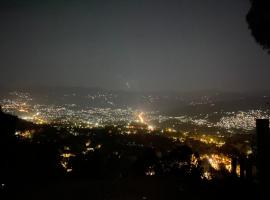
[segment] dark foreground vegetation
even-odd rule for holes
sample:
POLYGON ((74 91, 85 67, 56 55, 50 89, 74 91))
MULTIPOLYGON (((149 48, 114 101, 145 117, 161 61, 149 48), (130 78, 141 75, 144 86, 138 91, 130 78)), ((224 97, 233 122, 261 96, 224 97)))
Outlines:
POLYGON ((61 128, 48 125, 38 125, 23 121, 13 116, 0 112, 0 127, 1 163, 0 167, 1 199, 131 199, 234 199, 238 198, 251 199, 260 199, 259 184, 255 181, 240 178, 221 169, 212 180, 208 180, 203 177, 203 169, 198 152, 194 152, 192 148, 184 143, 177 143, 171 139, 157 134, 153 135, 145 134, 128 135, 118 134, 118 127, 110 127, 99 129, 73 129, 61 128))

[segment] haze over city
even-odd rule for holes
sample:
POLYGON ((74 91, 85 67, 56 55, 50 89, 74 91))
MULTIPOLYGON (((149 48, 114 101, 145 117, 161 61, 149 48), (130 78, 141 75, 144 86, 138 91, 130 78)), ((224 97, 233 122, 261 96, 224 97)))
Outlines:
POLYGON ((246 22, 246 16, 250 8, 250 2, 246 0, 225 0, 219 1, 211 0, 203 1, 189 0, 155 1, 149 0, 127 1, 82 1, 1 1, 0 24, 1 30, 0 63, 2 74, 0 82, 2 86, 31 86, 35 85, 100 87, 106 89, 126 89, 134 91, 158 91, 162 90, 181 91, 212 89, 240 91, 261 90, 269 89, 270 57, 254 40, 246 22))

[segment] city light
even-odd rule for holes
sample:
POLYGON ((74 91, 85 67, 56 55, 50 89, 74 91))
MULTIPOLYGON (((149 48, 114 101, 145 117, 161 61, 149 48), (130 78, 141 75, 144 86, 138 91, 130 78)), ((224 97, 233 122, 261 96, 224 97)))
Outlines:
POLYGON ((228 157, 224 155, 220 154, 209 154, 211 155, 204 154, 206 155, 201 155, 200 158, 201 160, 206 159, 207 159, 212 168, 214 168, 216 170, 220 170, 222 165, 223 166, 224 166, 227 171, 230 172, 231 172, 232 169, 231 158, 228 157))
POLYGON ((138 116, 139 120, 141 123, 145 123, 143 116, 144 114, 142 111, 138 116))
POLYGON ((69 162, 70 158, 75 157, 75 154, 71 153, 63 153, 59 156, 61 156, 61 158, 60 162, 61 166, 65 169, 67 173, 72 172, 73 168, 72 170, 72 166, 70 166, 69 162))
MULTIPOLYGON (((198 141, 204 145, 210 146, 219 149, 225 145, 229 135, 222 131, 227 130, 230 134, 234 129, 245 130, 252 130, 255 126, 255 118, 268 118, 269 116, 266 112, 259 110, 255 110, 231 112, 227 112, 217 113, 223 116, 215 122, 210 121, 208 115, 194 116, 190 115, 174 116, 164 115, 157 111, 143 111, 128 107, 115 108, 95 107, 80 107, 76 104, 43 104, 33 103, 30 93, 12 93, 18 98, 12 99, 4 99, 0 100, 3 110, 8 113, 16 115, 24 120, 32 122, 36 124, 50 124, 57 127, 66 127, 72 135, 76 136, 79 134, 76 128, 85 128, 89 129, 98 128, 104 128, 109 125, 117 129, 120 134, 132 135, 137 134, 162 133, 173 140, 176 143, 183 143, 190 140, 198 141), (207 133, 207 131, 198 131, 199 127, 208 128, 214 128, 218 130, 214 133, 207 133), (190 130, 184 130, 180 128, 184 123, 196 128, 190 130)), ((202 154, 199 159, 203 160, 206 159, 211 167, 218 171, 223 165, 227 171, 231 173, 231 159, 221 153, 212 154, 202 154)), ((61 165, 68 173, 73 169, 69 166, 69 160, 76 155, 70 152, 70 147, 64 147, 65 152, 61 154, 61 165)), ((97 144, 93 143, 88 139, 81 153, 85 155, 102 148, 102 144, 97 144)), ((34 130, 25 130, 15 132, 15 136, 25 139, 29 139, 33 138, 34 130)), ((89 96, 89 98, 94 99, 104 98, 105 99, 110 99, 111 95, 100 94, 89 96)), ((254 154, 250 146, 243 152, 248 156, 254 154)), ((210 171, 205 171, 203 176, 207 179, 212 179, 212 175, 210 171)), ((198 166, 198 160, 192 155, 192 164, 198 166)), ((146 174, 150 176, 156 174, 150 167, 146 174)), ((238 175, 241 172, 238 165, 236 171, 238 175)), ((110 129, 108 133, 112 134, 114 132, 110 129)), ((132 143, 131 145, 138 145, 132 143)))
POLYGON ((15 134, 16 136, 26 139, 31 139, 32 138, 34 133, 35 133, 35 130, 27 130, 23 131, 16 131, 15 134))

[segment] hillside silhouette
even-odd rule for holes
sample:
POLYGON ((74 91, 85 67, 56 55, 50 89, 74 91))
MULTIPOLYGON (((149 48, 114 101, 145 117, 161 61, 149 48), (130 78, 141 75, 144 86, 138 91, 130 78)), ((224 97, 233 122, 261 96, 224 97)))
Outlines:
POLYGON ((192 159, 193 155, 198 158, 198 154, 186 144, 174 145, 170 139, 160 136, 139 134, 131 136, 125 136, 117 134, 117 129, 100 129, 92 130, 92 134, 87 136, 88 129, 77 130, 83 134, 79 136, 73 136, 63 130, 59 130, 49 125, 37 125, 21 120, 14 116, 0 112, 1 144, 1 157, 4 164, 0 167, 2 185, 1 192, 3 196, 11 198, 21 198, 36 199, 37 195, 39 199, 58 198, 72 199, 76 198, 93 199, 178 199, 182 197, 192 199, 215 199, 218 195, 221 199, 240 198, 260 198, 257 185, 252 182, 240 179, 224 171, 220 171, 217 179, 210 181, 201 179, 202 173, 201 163, 193 164, 192 159), (61 155, 72 155, 71 150, 77 156, 69 158, 68 165, 72 166, 72 173, 67 173, 61 165, 61 155), (27 130, 34 130, 33 135, 27 139, 20 137, 16 134, 27 130), (90 145, 94 150, 83 154, 79 153, 87 141, 91 141, 90 145), (154 176, 146 176, 151 173, 155 173, 154 176), (136 145, 141 143, 145 145, 136 145))

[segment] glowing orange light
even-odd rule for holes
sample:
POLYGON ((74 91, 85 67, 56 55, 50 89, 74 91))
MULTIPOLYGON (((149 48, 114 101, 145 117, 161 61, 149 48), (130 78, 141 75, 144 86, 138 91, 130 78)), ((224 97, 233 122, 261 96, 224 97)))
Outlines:
POLYGON ((143 118, 143 114, 145 113, 141 112, 138 116, 139 119, 141 123, 145 123, 144 119, 143 118))

